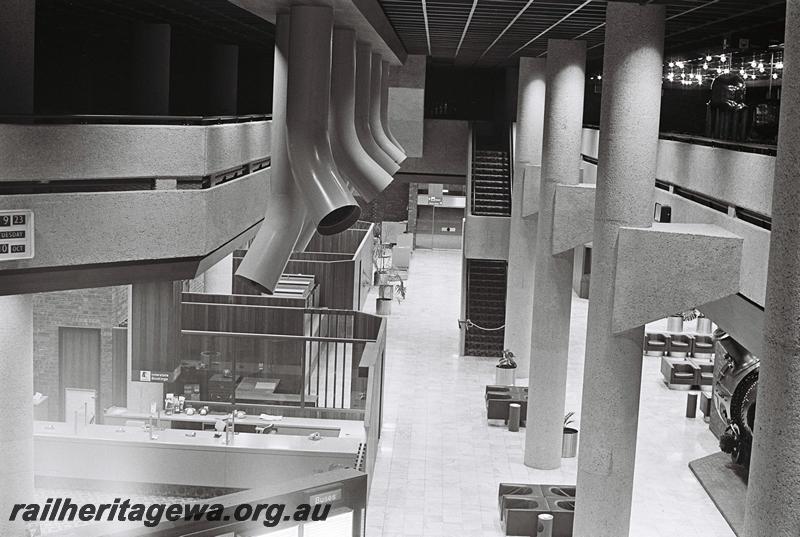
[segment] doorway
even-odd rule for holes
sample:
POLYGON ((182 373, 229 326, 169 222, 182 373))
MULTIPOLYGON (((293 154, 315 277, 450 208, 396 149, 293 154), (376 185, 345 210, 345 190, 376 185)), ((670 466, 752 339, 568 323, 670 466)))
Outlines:
POLYGON ((100 393, 101 329, 96 328, 59 327, 59 381, 60 421, 75 420, 75 413, 79 413, 80 421, 95 422, 100 410, 100 393))

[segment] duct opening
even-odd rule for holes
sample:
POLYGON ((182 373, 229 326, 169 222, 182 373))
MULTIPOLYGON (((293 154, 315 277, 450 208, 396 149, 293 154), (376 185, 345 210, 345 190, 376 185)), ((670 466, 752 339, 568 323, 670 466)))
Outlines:
POLYGON ((346 206, 334 210, 322 219, 317 226, 317 231, 322 235, 331 235, 339 233, 347 229, 357 221, 360 215, 361 210, 359 206, 354 207, 350 206, 346 206))

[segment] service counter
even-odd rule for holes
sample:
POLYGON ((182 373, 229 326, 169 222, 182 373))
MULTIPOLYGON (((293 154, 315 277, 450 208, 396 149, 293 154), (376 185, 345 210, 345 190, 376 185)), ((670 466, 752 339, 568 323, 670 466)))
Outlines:
POLYGON ((209 487, 251 488, 288 480, 338 467, 354 467, 364 435, 346 436, 354 432, 347 423, 337 420, 303 420, 306 426, 295 428, 305 434, 270 434, 236 433, 230 446, 226 444, 224 435, 211 430, 164 429, 155 431, 155 439, 142 425, 90 425, 77 427, 63 422, 34 422, 35 475, 67 479, 111 481, 126 483, 154 483, 209 487), (305 431, 313 428, 311 421, 328 422, 328 428, 339 428, 340 436, 323 436, 317 440, 310 439, 305 431))

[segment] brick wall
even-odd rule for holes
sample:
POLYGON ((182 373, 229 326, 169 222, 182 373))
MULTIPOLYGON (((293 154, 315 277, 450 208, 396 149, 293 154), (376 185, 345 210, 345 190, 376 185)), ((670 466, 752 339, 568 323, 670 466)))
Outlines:
POLYGON ((36 294, 33 303, 34 360, 34 389, 49 396, 49 419, 58 419, 60 412, 59 375, 59 327, 99 328, 101 332, 101 384, 100 388, 101 406, 109 406, 111 401, 111 328, 119 324, 127 315, 127 287, 123 286, 36 294))
POLYGON ((409 183, 397 179, 390 184, 388 188, 369 204, 360 199, 359 200, 362 209, 361 220, 377 223, 384 221, 400 222, 408 219, 409 183))

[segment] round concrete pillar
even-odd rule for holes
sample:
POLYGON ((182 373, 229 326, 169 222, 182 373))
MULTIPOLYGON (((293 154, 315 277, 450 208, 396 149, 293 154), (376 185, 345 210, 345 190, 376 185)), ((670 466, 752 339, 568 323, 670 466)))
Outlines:
POLYGON ((526 173, 526 166, 541 166, 542 133, 544 114, 545 79, 546 60, 538 58, 520 58, 516 130, 514 180, 512 187, 512 200, 509 242, 507 292, 506 299, 506 329, 504 333, 504 347, 514 352, 521 376, 528 376, 530 360, 530 345, 532 316, 534 267, 537 229, 537 216, 523 218, 522 211, 526 189, 535 187, 534 181, 526 173))
POLYGON ((611 322, 614 301, 618 229, 622 226, 650 227, 652 220, 652 201, 655 177, 661 93, 664 29, 664 6, 609 2, 607 8, 597 185, 593 242, 592 279, 590 291, 581 419, 581 444, 578 463, 577 492, 574 537, 623 537, 629 534, 641 378, 643 326, 620 333, 613 333, 611 322))
POLYGON ((8 521, 13 504, 33 502, 34 488, 33 440, 33 336, 32 295, 17 295, 0 297, 0 376, 3 380, 3 387, 0 391, 0 451, 3 455, 3 463, 0 467, 0 534, 5 537, 20 537, 26 534, 24 523, 8 521))
POLYGON ((524 461, 526 465, 542 469, 554 469, 560 466, 567 373, 571 309, 573 256, 571 251, 552 256, 553 214, 556 188, 557 184, 578 184, 580 176, 582 122, 585 81, 586 46, 584 41, 550 39, 548 43, 547 74, 544 121, 539 215, 533 296, 528 412, 524 461))
POLYGON ((542 157, 543 122, 545 103, 545 94, 546 60, 542 58, 533 58, 521 57, 519 65, 519 72, 515 153, 515 160, 521 162, 533 165, 540 165, 542 157))
POLYGON ((797 163, 800 159, 800 23, 800 0, 790 0, 787 4, 783 85, 772 209, 772 226, 765 309, 764 338, 764 353, 761 357, 754 437, 747 497, 745 532, 746 537, 800 535, 800 423, 800 394, 796 388, 800 378, 800 325, 796 322, 800 315, 800 235, 796 232, 800 226, 800 184, 797 180, 797 163))

